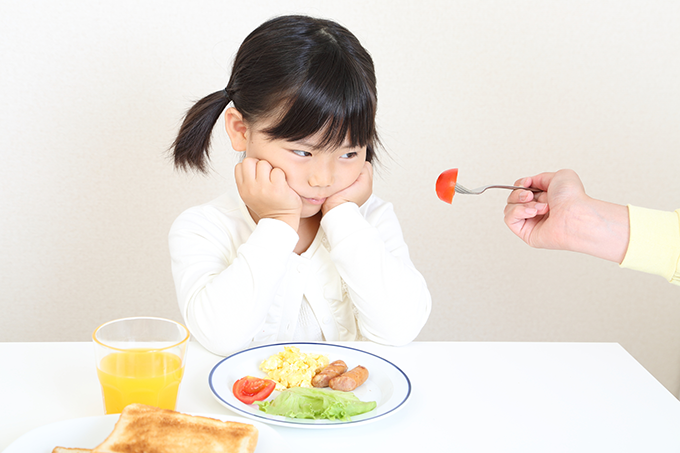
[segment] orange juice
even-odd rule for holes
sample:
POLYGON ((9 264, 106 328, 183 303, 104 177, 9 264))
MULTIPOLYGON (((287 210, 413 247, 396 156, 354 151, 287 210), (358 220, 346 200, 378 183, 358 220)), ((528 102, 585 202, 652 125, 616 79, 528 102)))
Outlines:
POLYGON ((97 368, 98 375, 102 388, 104 403, 107 414, 120 413, 126 405, 133 403, 140 403, 154 406, 165 409, 175 410, 177 394, 183 371, 181 360, 179 356, 166 352, 138 350, 133 351, 112 353, 104 357, 97 368))

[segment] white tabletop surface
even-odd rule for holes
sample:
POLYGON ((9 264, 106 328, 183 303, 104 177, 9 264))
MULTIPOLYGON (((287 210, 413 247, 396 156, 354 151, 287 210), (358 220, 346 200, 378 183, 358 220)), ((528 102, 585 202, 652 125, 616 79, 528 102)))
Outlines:
MULTIPOLYGON (((412 383, 412 393, 404 408, 385 418, 366 425, 334 430, 315 430, 272 426, 295 452, 432 451, 480 452, 680 452, 680 402, 657 381, 617 343, 418 342, 399 348, 363 343, 343 343, 376 354, 394 363, 406 373, 412 383)), ((57 421, 104 414, 94 363, 93 346, 89 343, 0 343, 0 451, 34 428, 57 421)), ((195 342, 191 343, 176 410, 195 413, 237 415, 216 401, 207 384, 209 372, 222 358, 211 354, 195 342)))

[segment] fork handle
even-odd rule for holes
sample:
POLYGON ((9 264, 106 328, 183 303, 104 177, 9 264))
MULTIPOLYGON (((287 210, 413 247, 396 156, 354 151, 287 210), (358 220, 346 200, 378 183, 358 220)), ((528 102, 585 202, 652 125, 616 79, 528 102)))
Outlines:
POLYGON ((542 192, 542 190, 537 188, 531 187, 512 186, 498 185, 493 185, 486 188, 498 188, 514 190, 518 189, 527 190, 528 190, 535 193, 540 192, 542 192))

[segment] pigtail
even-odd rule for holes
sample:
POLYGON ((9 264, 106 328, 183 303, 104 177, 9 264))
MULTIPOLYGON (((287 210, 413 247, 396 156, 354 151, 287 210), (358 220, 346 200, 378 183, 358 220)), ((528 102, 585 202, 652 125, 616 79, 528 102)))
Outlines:
POLYGON ((231 100, 231 96, 224 90, 220 90, 201 99, 192 107, 188 111, 184 119, 177 136, 171 148, 174 159, 175 167, 186 170, 190 167, 202 173, 207 173, 206 165, 209 160, 209 154, 212 131, 218 119, 231 100))

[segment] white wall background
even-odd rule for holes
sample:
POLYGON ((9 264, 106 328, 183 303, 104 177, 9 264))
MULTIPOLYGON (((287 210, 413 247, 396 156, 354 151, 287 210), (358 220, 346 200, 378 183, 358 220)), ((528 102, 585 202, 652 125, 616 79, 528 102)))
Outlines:
POLYGON ((680 3, 672 0, 458 1, 367 0, 175 1, 0 0, 0 341, 86 341, 99 323, 118 317, 147 314, 180 319, 171 278, 166 238, 170 224, 183 209, 209 200, 232 187, 232 168, 237 158, 222 130, 215 133, 214 172, 209 178, 175 172, 166 155, 184 111, 199 98, 225 86, 232 57, 245 36, 264 20, 283 13, 302 13, 335 19, 353 31, 374 56, 379 84, 379 129, 390 154, 375 183, 375 193, 394 202, 415 262, 428 281, 435 303, 420 340, 578 341, 619 342, 673 393, 680 394, 680 289, 656 277, 619 269, 617 265, 574 254, 530 249, 510 233, 501 221, 506 193, 489 192, 479 197, 457 197, 451 207, 435 198, 433 187, 440 170, 460 167, 459 182, 474 187, 489 183, 511 183, 523 176, 566 167, 579 171, 591 196, 671 211, 680 205, 680 3))

